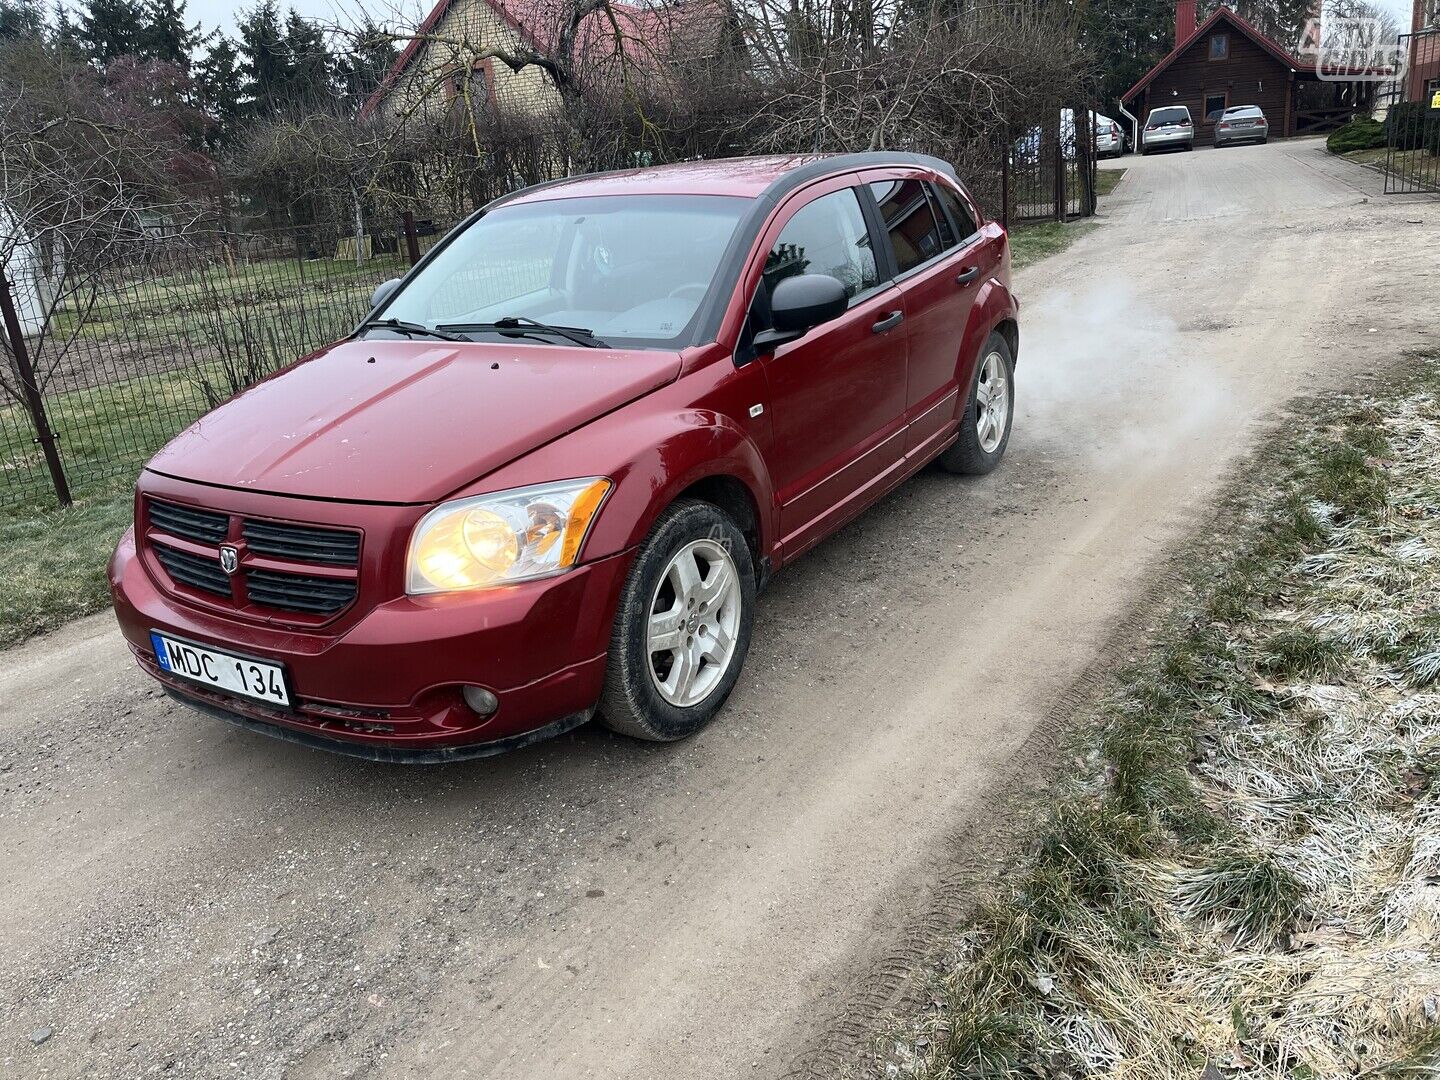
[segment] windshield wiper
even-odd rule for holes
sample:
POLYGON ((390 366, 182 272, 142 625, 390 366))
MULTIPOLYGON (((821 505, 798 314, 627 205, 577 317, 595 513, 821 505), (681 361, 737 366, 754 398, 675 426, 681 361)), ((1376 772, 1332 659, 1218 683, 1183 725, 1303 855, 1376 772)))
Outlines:
POLYGON ((408 322, 393 318, 367 321, 359 327, 361 331, 373 328, 382 328, 413 336, 425 336, 449 341, 468 342, 472 339, 459 334, 448 333, 439 328, 433 329, 418 323, 408 322))
POLYGON ((515 336, 536 336, 540 334, 548 334, 560 337, 585 347, 594 348, 611 348, 606 342, 597 337, 588 329, 584 328, 552 325, 522 316, 508 316, 491 323, 457 324, 444 324, 438 329, 472 332, 492 331, 515 336))

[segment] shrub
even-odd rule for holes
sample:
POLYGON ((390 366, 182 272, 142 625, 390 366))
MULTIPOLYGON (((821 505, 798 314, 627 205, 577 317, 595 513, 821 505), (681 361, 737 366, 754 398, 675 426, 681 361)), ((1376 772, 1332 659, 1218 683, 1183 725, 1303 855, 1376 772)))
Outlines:
POLYGON ((1397 149, 1406 150, 1428 149, 1432 153, 1440 154, 1440 111, 1430 110, 1427 102, 1405 102, 1392 105, 1388 111, 1384 127, 1389 140, 1397 149))
POLYGON ((1334 154, 1341 154, 1358 150, 1374 149, 1386 145, 1386 133, 1384 125, 1368 117, 1356 117, 1348 123, 1331 134, 1327 139, 1327 149, 1334 154))

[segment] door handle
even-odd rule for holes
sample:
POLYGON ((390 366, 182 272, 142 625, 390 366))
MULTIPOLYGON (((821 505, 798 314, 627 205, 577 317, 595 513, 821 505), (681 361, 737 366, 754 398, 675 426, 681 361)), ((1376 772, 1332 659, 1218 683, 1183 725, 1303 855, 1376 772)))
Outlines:
POLYGON ((957 284, 964 285, 973 281, 978 277, 980 270, 978 266, 964 269, 955 279, 957 284))
POLYGON ((878 334, 883 333, 896 326, 903 321, 904 315, 904 311, 896 311, 883 316, 879 320, 872 324, 872 332, 878 334))

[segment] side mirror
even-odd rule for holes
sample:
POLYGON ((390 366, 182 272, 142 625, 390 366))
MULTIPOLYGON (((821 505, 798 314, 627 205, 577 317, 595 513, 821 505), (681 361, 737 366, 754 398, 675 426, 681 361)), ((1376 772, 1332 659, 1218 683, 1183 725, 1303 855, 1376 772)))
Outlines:
POLYGON ((783 279, 777 284, 770 299, 772 329, 757 334, 753 343, 756 354, 767 352, 781 345, 800 338, 811 329, 837 317, 847 311, 849 299, 843 284, 832 276, 821 274, 803 274, 783 279))
POLYGON ((393 278, 382 283, 373 292, 371 300, 371 310, 377 309, 392 296, 401 283, 401 278, 393 278))

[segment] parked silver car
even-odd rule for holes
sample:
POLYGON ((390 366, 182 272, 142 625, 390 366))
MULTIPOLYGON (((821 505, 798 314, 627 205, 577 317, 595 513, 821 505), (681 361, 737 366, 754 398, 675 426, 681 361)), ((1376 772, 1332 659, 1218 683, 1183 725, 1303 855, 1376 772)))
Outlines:
POLYGON ((1126 151, 1126 134, 1120 124, 1111 118, 1097 114, 1093 114, 1095 151, 1097 157, 1121 157, 1126 151))
POLYGON ((1149 114, 1142 133, 1141 150, 1146 155, 1157 149, 1176 148, 1188 151, 1193 149, 1194 129, 1189 110, 1187 106, 1169 106, 1152 109, 1149 114))
POLYGON ((1259 107, 1251 104, 1227 108, 1215 124, 1214 143, 1217 148, 1224 145, 1247 140, 1257 140, 1262 143, 1268 141, 1268 121, 1259 107))

